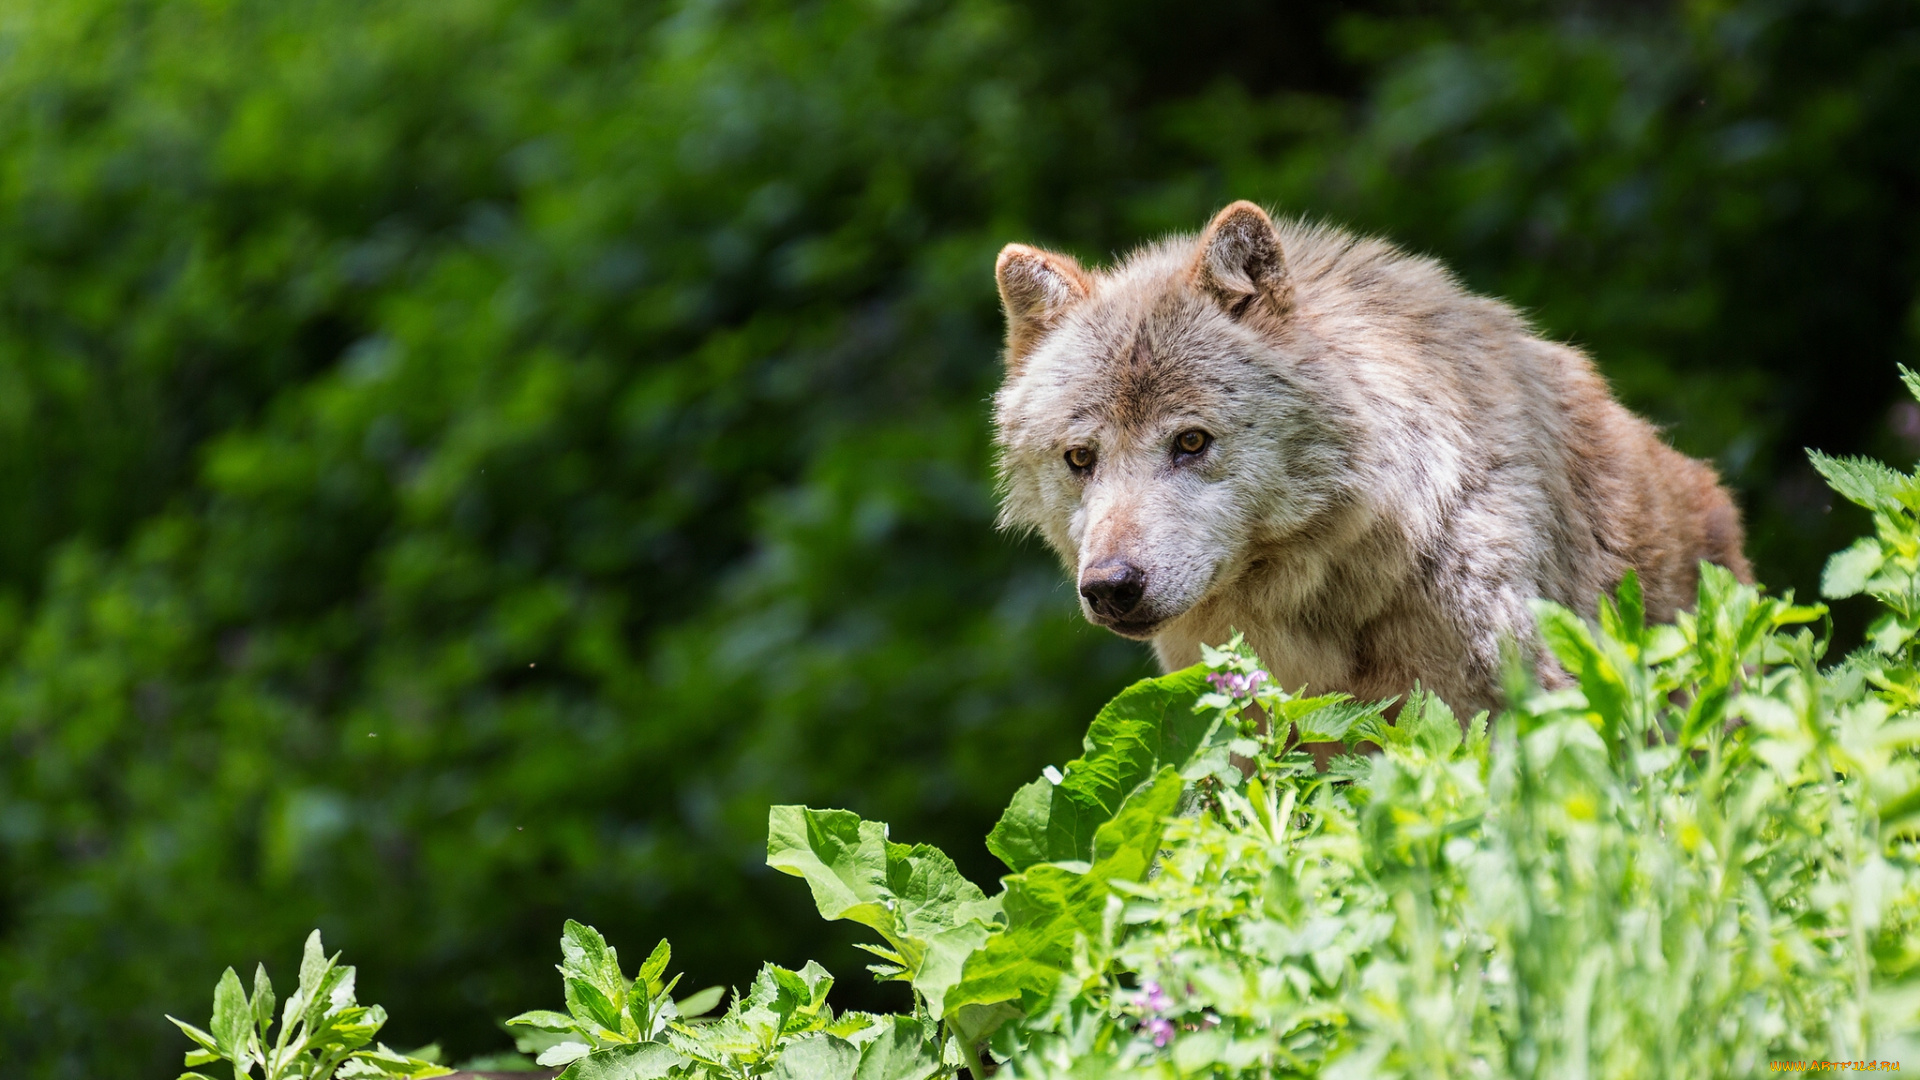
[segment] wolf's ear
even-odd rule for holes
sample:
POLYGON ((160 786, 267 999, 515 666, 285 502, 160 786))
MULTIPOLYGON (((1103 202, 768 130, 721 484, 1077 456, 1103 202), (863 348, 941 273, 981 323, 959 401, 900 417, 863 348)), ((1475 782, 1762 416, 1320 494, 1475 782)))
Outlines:
POLYGON ((1272 318, 1283 318, 1293 307, 1293 290, 1282 252, 1279 234, 1268 214, 1255 204, 1242 200, 1227 207, 1214 218, 1203 235, 1194 269, 1194 282, 1237 318, 1257 312, 1272 318))
POLYGON ((1027 353, 1067 309, 1091 294, 1087 275, 1073 258, 1019 244, 1009 244, 1001 251, 996 264, 996 279, 1007 323, 1007 366, 1017 371, 1027 353))

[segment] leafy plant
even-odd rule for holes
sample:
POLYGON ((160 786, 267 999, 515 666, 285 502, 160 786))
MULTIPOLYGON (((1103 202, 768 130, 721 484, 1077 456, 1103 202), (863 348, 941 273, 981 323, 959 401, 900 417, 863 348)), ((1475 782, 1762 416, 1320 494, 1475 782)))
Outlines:
MULTIPOLYGON (((835 1014, 825 1000, 834 980, 815 963, 795 972, 768 964, 719 1019, 696 1019, 720 1001, 717 987, 674 1002, 665 941, 630 979, 597 930, 568 922, 560 966, 567 1012, 529 1012, 510 1021, 554 1039, 539 1060, 567 1066, 565 1080, 646 1080, 657 1077, 1029 1077, 1746 1076, 1784 1060, 1895 1060, 1920 1053, 1920 472, 1814 456, 1838 492, 1873 511, 1876 533, 1832 558, 1824 584, 1833 598, 1867 592, 1886 607, 1862 651, 1825 667, 1827 609, 1772 596, 1703 565, 1695 605, 1670 625, 1648 625, 1638 581, 1630 574, 1590 621, 1548 602, 1534 606, 1541 640, 1571 678, 1565 689, 1541 688, 1515 663, 1503 713, 1462 719, 1429 692, 1373 704, 1279 687, 1238 636, 1192 668, 1131 686, 1094 719, 1079 757, 1018 790, 987 842, 1010 871, 990 896, 934 847, 893 842, 886 826, 844 811, 776 805, 769 815, 768 864, 805 880, 821 915, 870 927, 877 978, 908 984, 915 1004, 907 1015, 835 1014), (1321 772, 1302 744, 1332 740, 1357 748, 1321 772)), ((268 1076, 430 1075, 387 1049, 362 1050, 384 1015, 351 1004, 351 971, 322 960, 316 934, 280 1034, 292 1049, 264 1052, 272 996, 262 972, 251 1002, 230 970, 216 995, 213 1035, 181 1024, 201 1048, 188 1061, 270 1062, 268 1076)))
POLYGON ((568 1011, 564 1013, 542 1010, 526 1012, 506 1021, 511 1026, 524 1026, 564 1038, 540 1050, 539 1065, 566 1065, 598 1049, 648 1043, 658 1039, 672 1022, 682 1016, 697 1016, 717 1006, 723 991, 715 986, 677 1002, 669 996, 680 976, 662 981, 672 954, 667 940, 660 941, 630 981, 622 972, 616 950, 594 929, 568 919, 561 940, 564 995, 568 1011))
MULTIPOLYGON (((317 929, 306 939, 296 991, 284 1003, 277 1037, 272 1035, 276 997, 263 963, 257 966, 250 998, 235 971, 229 966, 215 989, 210 1029, 202 1029, 173 1017, 167 1017, 199 1047, 185 1054, 188 1068, 224 1061, 231 1063, 234 1078, 251 1077, 257 1064, 262 1080, 321 1080, 325 1078, 428 1077, 445 1075, 452 1071, 431 1061, 393 1051, 382 1043, 366 1049, 388 1018, 380 1005, 360 1006, 354 998, 355 969, 326 955, 317 929)), ((199 1072, 186 1072, 181 1080, 211 1080, 199 1072)))
POLYGON ((836 1017, 825 1000, 834 978, 811 961, 798 972, 770 964, 763 966, 745 997, 737 995, 724 1016, 710 1020, 696 1019, 716 1007, 725 991, 714 986, 677 1002, 667 997, 678 978, 662 981, 671 952, 663 940, 630 982, 621 972, 615 952, 595 929, 568 920, 562 940, 562 974, 568 1012, 534 1011, 507 1022, 563 1038, 540 1053, 539 1065, 566 1065, 564 1080, 634 1080, 675 1075, 739 1078, 766 1075, 838 1075, 915 1080, 941 1072, 940 1048, 918 1018, 851 1013, 836 1017))

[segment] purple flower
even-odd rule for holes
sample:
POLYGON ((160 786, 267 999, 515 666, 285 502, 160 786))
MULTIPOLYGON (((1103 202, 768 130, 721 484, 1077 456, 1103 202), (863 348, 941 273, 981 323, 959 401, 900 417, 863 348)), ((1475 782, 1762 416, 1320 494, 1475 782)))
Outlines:
POLYGON ((1210 674, 1207 680, 1217 689, 1235 698, 1246 698, 1251 696, 1268 677, 1267 673, 1262 670, 1257 670, 1249 674, 1234 672, 1225 672, 1210 674))
POLYGON ((1148 981, 1134 1003, 1149 1014, 1142 1020, 1141 1029, 1151 1034, 1156 1047, 1163 1047, 1172 1039, 1175 1032, 1175 1025, 1163 1015, 1173 1007, 1173 1001, 1157 981, 1148 981))

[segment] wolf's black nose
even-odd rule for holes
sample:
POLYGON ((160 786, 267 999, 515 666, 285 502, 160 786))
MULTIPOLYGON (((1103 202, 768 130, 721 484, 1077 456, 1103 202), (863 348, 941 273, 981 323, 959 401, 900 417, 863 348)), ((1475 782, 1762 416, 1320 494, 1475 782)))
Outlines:
POLYGON ((1081 577, 1080 591, 1094 614, 1107 618, 1123 618, 1138 605, 1144 593, 1145 573, 1137 567, 1122 560, 1110 559, 1088 567, 1081 577))

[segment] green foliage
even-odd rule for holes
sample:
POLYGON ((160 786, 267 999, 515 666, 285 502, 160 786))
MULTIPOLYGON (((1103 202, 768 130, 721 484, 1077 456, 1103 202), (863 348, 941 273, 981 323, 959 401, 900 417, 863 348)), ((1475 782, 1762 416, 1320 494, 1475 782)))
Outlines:
POLYGON ((541 1047, 539 1065, 566 1065, 599 1048, 632 1046, 656 1040, 680 1016, 697 1016, 716 1007, 723 992, 719 987, 709 988, 678 1002, 668 996, 681 977, 663 978, 672 952, 663 938, 630 981, 623 973, 615 951, 595 929, 567 920, 561 942, 563 961, 560 967, 568 1013, 540 1010, 524 1013, 507 1021, 509 1027, 522 1026, 563 1038, 541 1047))
MULTIPOLYGON (((553 928, 568 913, 632 942, 668 926, 694 982, 744 981, 765 956, 851 966, 852 920, 816 937, 803 894, 749 875, 768 804, 843 806, 943 849, 976 882, 998 872, 983 836, 1017 785, 1074 754, 1081 720, 1149 667, 1138 648, 1082 625, 1049 557, 993 538, 985 402, 998 376, 992 253, 1017 238, 1100 259, 1243 197, 1389 235, 1525 309, 1549 336, 1589 345, 1621 395, 1740 486, 1762 574, 1808 592, 1823 557, 1854 529, 1797 452, 1911 454, 1911 416, 1892 414, 1891 361, 1916 358, 1920 65, 1909 0, 1693 0, 1671 5, 1268 3, 766 0, 36 1, 0 20, 0 683, 0 1035, 9 1073, 51 1078, 156 1075, 174 1059, 162 1013, 200 1008, 213 956, 265 956, 317 925, 355 956, 402 1042, 440 1033, 460 1055, 500 1045, 496 1024, 543 987, 553 928)), ((1094 787, 1035 788, 1005 832, 1022 867, 1083 860, 1140 764, 1124 754, 1094 787)), ((898 1005, 899 985, 836 990, 860 1009, 898 1005)), ((1834 608, 1848 644, 1865 602, 1834 608)), ((1329 732, 1364 715, 1318 711, 1329 732)))
POLYGON ((844 1077, 848 1080, 924 1080, 944 1071, 936 1030, 921 1018, 850 1013, 836 1016, 825 1000, 835 980, 812 961, 799 971, 764 964, 745 997, 737 996, 725 1015, 707 1021, 696 1018, 719 1003, 718 987, 676 1002, 666 996, 676 980, 660 981, 671 953, 663 940, 630 984, 621 972, 614 951, 594 929, 569 921, 561 943, 567 1013, 535 1010, 508 1022, 561 1037, 539 1054, 539 1065, 564 1065, 563 1080, 645 1080, 673 1076, 702 1076, 715 1080, 763 1076, 786 1078, 844 1077))
MULTIPOLYGON (((395 1052, 382 1043, 366 1050, 387 1019, 380 1005, 360 1006, 355 1000, 355 968, 338 964, 339 955, 326 956, 317 929, 307 938, 295 992, 285 1003, 278 1037, 271 1036, 276 998, 264 965, 257 966, 251 999, 230 966, 216 987, 209 1030, 171 1017, 167 1018, 199 1047, 185 1055, 189 1068, 219 1061, 230 1062, 235 1079, 252 1076, 257 1065, 263 1080, 373 1080, 380 1077, 435 1077, 453 1071, 423 1058, 395 1052)), ((199 1072, 186 1072, 180 1080, 211 1080, 199 1072)))
MULTIPOLYGON (((569 921, 562 942, 565 1012, 528 1012, 510 1022, 552 1036, 539 1062, 568 1065, 562 1080, 781 1077, 922 1080, 959 1074, 1049 1077, 1749 1076, 1788 1060, 1896 1061, 1920 1051, 1920 712, 1911 693, 1920 670, 1914 608, 1893 606, 1894 632, 1825 669, 1824 609, 1774 597, 1703 564, 1696 603, 1672 625, 1647 626, 1639 583, 1630 573, 1591 624, 1550 602, 1534 607, 1542 638, 1570 679, 1559 689, 1529 684, 1532 665, 1514 663, 1507 710, 1463 721, 1431 693, 1362 706, 1341 695, 1301 698, 1274 683, 1238 636, 1191 669, 1134 685, 1099 713, 1076 760, 1019 791, 992 835, 1011 871, 990 898, 935 848, 891 842, 886 827, 845 811, 776 805, 769 816, 768 864, 807 882, 821 915, 878 932, 876 976, 912 987, 910 1014, 833 1013, 825 969, 768 966, 717 1021, 692 1019, 718 1002, 674 1003, 664 940, 630 980, 598 931, 569 921), (1371 753, 1345 755, 1323 773, 1302 744, 1338 737, 1371 753)), ((1919 479, 1869 462, 1818 461, 1840 490, 1877 511, 1875 540, 1834 557, 1835 577, 1870 549, 1875 596, 1914 597, 1919 479)), ((271 990, 249 1003, 230 969, 217 992, 212 1036, 181 1025, 205 1051, 243 1055, 257 1014, 263 1042, 271 990)))

